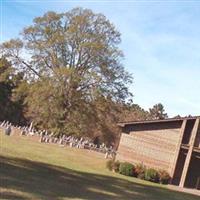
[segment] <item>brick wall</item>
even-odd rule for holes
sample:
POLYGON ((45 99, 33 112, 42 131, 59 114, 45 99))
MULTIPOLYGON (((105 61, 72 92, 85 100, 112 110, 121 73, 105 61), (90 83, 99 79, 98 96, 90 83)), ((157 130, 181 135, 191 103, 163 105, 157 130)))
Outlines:
POLYGON ((130 131, 129 134, 125 133, 122 133, 118 149, 118 153, 116 159, 121 161, 125 161, 135 163, 142 163, 149 167, 151 167, 159 169, 163 169, 167 170, 171 175, 172 171, 172 166, 174 163, 176 149, 178 148, 178 143, 180 136, 180 127, 178 128, 176 127, 165 129, 165 127, 159 129, 149 130, 146 126, 144 130, 134 127, 132 128, 138 131, 130 131))

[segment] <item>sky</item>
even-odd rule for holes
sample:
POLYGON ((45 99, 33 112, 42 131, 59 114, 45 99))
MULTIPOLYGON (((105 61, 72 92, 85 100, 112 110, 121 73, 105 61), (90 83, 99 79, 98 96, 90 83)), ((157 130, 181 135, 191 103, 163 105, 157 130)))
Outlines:
POLYGON ((38 16, 42 16, 47 11, 65 12, 75 7, 80 7, 92 9, 96 13, 102 13, 114 24, 116 28, 121 34, 122 41, 120 47, 124 53, 125 57, 123 61, 125 69, 133 75, 134 79, 133 83, 130 87, 130 91, 134 94, 133 102, 138 104, 142 107, 147 110, 155 104, 161 102, 164 106, 166 111, 170 117, 178 115, 184 116, 189 115, 200 115, 200 0, 164 0, 160 1, 154 0, 117 0, 84 0, 80 1, 56 0, 34 0, 0 0, 1 4, 1 42, 18 37, 23 28, 32 24, 33 19, 38 16))

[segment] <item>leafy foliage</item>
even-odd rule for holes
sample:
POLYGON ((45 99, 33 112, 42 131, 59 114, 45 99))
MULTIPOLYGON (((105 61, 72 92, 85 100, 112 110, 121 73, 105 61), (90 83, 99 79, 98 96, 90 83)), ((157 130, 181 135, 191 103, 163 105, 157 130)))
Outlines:
POLYGON ((112 171, 113 167, 113 165, 114 161, 112 160, 108 160, 106 163, 106 168, 111 171, 112 171))
POLYGON ((113 169, 115 172, 119 172, 120 162, 119 161, 115 161, 113 165, 113 169))
POLYGON ((144 110, 145 109, 143 109, 137 104, 132 104, 128 103, 124 105, 123 105, 121 109, 122 109, 122 112, 120 120, 123 121, 133 121, 146 120, 151 119, 151 116, 149 112, 144 110))
POLYGON ((0 111, 1 109, 0 121, 7 120, 12 121, 10 122, 16 123, 23 124, 25 120, 24 118, 23 109, 23 101, 21 98, 16 100, 13 97, 14 90, 22 84, 23 84, 23 74, 21 73, 16 73, 10 62, 5 58, 1 56, 0 61, 0 111))
POLYGON ((158 183, 158 182, 162 184, 168 184, 171 178, 168 172, 164 170, 157 170, 152 168, 148 168, 144 165, 142 164, 138 164, 134 165, 130 163, 125 162, 121 162, 112 160, 108 160, 110 161, 107 161, 106 166, 110 171, 113 170, 116 172, 118 172, 121 174, 128 176, 134 176, 140 179, 149 181, 153 182, 158 183))
POLYGON ((119 169, 119 173, 127 176, 133 176, 134 174, 134 165, 130 163, 124 162, 125 163, 120 163, 119 169))
POLYGON ((161 184, 168 184, 171 178, 168 172, 164 170, 159 170, 158 172, 159 176, 159 180, 161 184))
POLYGON ((136 177, 140 178, 141 179, 145 179, 145 175, 146 167, 142 164, 139 164, 135 165, 135 173, 136 177))
POLYGON ((148 168, 150 169, 146 169, 145 172, 145 180, 153 182, 159 182, 159 175, 157 171, 158 170, 156 170, 152 168, 148 168))
POLYGON ((122 164, 118 161, 116 161, 112 159, 113 160, 108 160, 106 163, 106 168, 110 170, 110 171, 114 170, 115 172, 119 172, 120 164, 122 164))
POLYGON ((2 44, 1 49, 3 53, 15 66, 17 70, 24 73, 28 77, 29 87, 26 93, 24 102, 27 107, 26 115, 30 119, 34 121, 34 125, 59 133, 65 133, 70 134, 96 136, 100 135, 103 140, 110 142, 114 140, 116 134, 117 128, 115 124, 118 120, 116 112, 119 112, 117 105, 123 102, 131 95, 128 90, 128 86, 132 81, 131 75, 125 71, 121 61, 124 55, 118 47, 121 40, 120 34, 104 15, 93 13, 90 9, 75 8, 68 12, 62 13, 48 12, 42 16, 35 18, 32 25, 24 29, 22 33, 23 38, 9 41, 2 44))
POLYGON ((42 16, 35 18, 32 25, 26 27, 22 32, 22 37, 5 42, 0 47, 3 57, 1 60, 0 75, 0 108, 2 112, 0 120, 6 119, 13 122, 20 123, 27 121, 33 121, 34 126, 43 129, 47 129, 57 134, 74 134, 80 136, 84 135, 94 138, 98 138, 108 144, 112 144, 119 139, 119 130, 116 123, 120 120, 142 120, 166 116, 163 108, 160 104, 149 112, 145 111, 138 104, 127 103, 133 95, 129 92, 128 87, 132 82, 132 76, 124 68, 122 64, 123 52, 118 48, 121 41, 120 34, 115 27, 104 15, 93 13, 90 9, 76 8, 64 13, 48 12, 42 16))
POLYGON ((153 119, 164 119, 168 118, 168 116, 166 112, 165 114, 164 106, 160 103, 156 104, 152 107, 154 108, 150 108, 149 111, 152 118, 153 119))

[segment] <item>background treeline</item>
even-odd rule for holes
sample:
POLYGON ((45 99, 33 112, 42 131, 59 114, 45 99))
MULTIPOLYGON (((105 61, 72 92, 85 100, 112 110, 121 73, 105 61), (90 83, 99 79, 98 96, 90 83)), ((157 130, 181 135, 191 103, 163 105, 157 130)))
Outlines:
POLYGON ((132 75, 125 71, 122 62, 123 58, 123 52, 118 48, 121 41, 120 34, 112 23, 102 14, 95 14, 91 10, 79 8, 76 8, 68 12, 62 13, 49 12, 40 17, 35 18, 32 25, 26 27, 21 33, 20 38, 10 40, 1 44, 0 48, 1 52, 0 65, 0 111, 1 109, 0 121, 7 120, 15 124, 25 125, 33 121, 34 126, 40 129, 46 129, 57 134, 74 134, 78 136, 86 135, 92 138, 96 138, 109 144, 118 139, 119 133, 117 125, 117 121, 130 120, 162 119, 167 117, 162 104, 157 104, 147 112, 138 105, 132 103, 132 95, 128 89, 130 84, 132 84, 132 75))

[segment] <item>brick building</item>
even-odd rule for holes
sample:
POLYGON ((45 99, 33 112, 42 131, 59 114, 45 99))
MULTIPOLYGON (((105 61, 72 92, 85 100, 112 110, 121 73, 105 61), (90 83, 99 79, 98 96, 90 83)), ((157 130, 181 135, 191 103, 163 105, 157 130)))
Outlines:
POLYGON ((200 189, 200 117, 191 117, 187 118, 172 119, 158 120, 148 121, 126 122, 120 122, 119 125, 122 130, 121 138, 119 143, 117 156, 116 159, 121 161, 125 161, 133 163, 143 163, 144 165, 158 169, 163 169, 168 171, 172 178, 171 183, 175 185, 179 185, 181 187, 186 187, 200 189))

